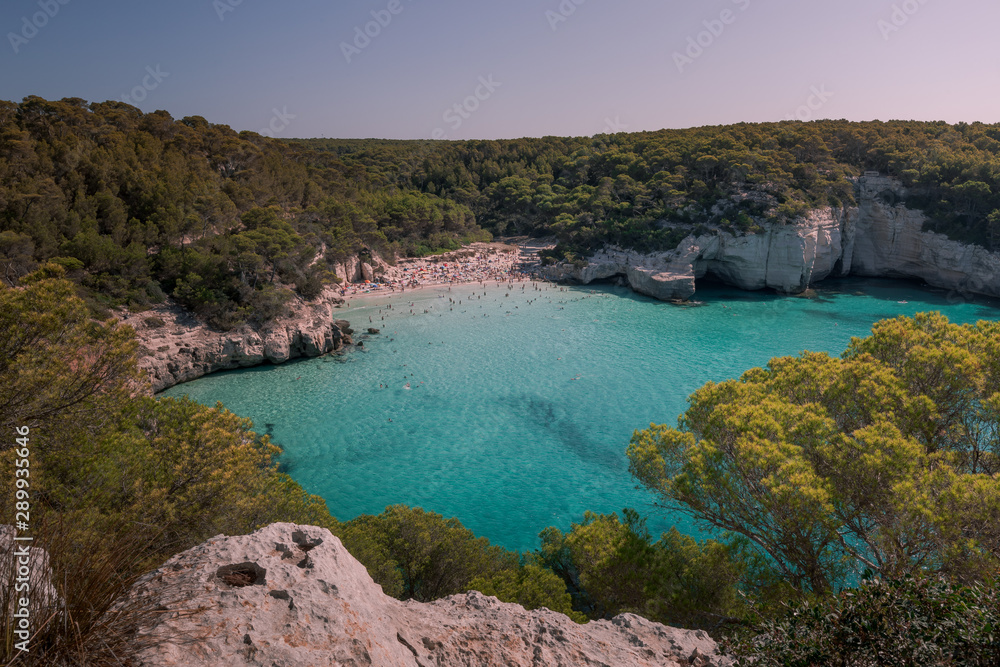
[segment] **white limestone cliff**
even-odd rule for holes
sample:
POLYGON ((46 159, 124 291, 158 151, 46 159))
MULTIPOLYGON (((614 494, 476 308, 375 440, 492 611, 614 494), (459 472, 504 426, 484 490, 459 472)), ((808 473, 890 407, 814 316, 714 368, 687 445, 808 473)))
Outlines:
POLYGON ((816 209, 795 224, 780 225, 765 223, 761 232, 737 236, 724 231, 687 237, 674 251, 644 254, 609 248, 591 257, 585 267, 561 264, 545 269, 548 278, 589 284, 595 280, 624 276, 635 291, 663 300, 688 299, 695 294, 695 281, 708 275, 745 290, 773 289, 785 293, 797 293, 828 277, 858 276, 919 279, 936 288, 1000 297, 1000 255, 983 248, 953 241, 940 234, 923 231, 926 216, 897 203, 906 193, 898 181, 885 177, 868 176, 857 179, 857 207, 816 209))
POLYGON ((135 329, 141 346, 139 366, 147 372, 154 393, 217 371, 249 367, 267 363, 280 364, 294 358, 319 356, 340 350, 352 341, 348 322, 333 319, 333 307, 342 302, 331 289, 314 301, 295 304, 293 312, 256 329, 246 324, 227 332, 216 331, 197 320, 181 307, 171 303, 123 318, 124 322, 135 329))
POLYGON ((845 267, 852 275, 914 278, 923 280, 932 286, 961 292, 1000 296, 1000 254, 990 252, 984 248, 950 240, 944 235, 922 231, 926 216, 903 206, 886 203, 900 197, 904 192, 896 181, 884 178, 859 179, 859 206, 852 231, 852 245, 845 249, 845 267))

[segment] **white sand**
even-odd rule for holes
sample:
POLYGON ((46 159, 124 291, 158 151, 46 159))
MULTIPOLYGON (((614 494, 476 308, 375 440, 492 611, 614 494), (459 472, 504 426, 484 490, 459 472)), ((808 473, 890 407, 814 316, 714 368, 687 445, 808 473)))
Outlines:
POLYGON ((467 284, 490 285, 508 284, 541 280, 537 275, 537 248, 526 244, 520 246, 501 243, 474 243, 459 250, 436 256, 400 259, 395 266, 387 268, 384 274, 376 277, 377 285, 367 284, 351 284, 342 286, 342 294, 345 298, 397 294, 428 288, 467 284))

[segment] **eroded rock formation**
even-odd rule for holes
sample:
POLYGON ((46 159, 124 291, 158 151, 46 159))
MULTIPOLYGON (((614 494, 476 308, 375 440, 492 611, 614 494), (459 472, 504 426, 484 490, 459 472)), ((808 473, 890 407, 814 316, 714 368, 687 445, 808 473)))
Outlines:
POLYGON ((342 262, 335 264, 334 271, 343 283, 360 283, 366 280, 374 282, 377 276, 391 270, 390 266, 377 252, 369 251, 371 262, 366 262, 357 256, 351 256, 342 262))
POLYGON ((827 277, 859 276, 921 279, 930 285, 959 292, 1000 296, 1000 256, 983 248, 950 240, 943 235, 924 231, 925 215, 899 204, 906 192, 893 178, 867 176, 857 179, 857 207, 814 210, 797 224, 780 225, 765 224, 759 233, 738 236, 725 232, 689 236, 672 252, 641 254, 610 248, 592 257, 584 268, 563 263, 547 269, 548 278, 586 283, 619 275, 624 276, 635 291, 663 300, 687 299, 695 294, 695 280, 710 275, 741 289, 754 290, 769 288, 786 293, 797 293, 827 277))
POLYGON ((259 365, 266 362, 279 364, 298 357, 314 357, 339 350, 351 342, 349 322, 333 319, 333 306, 341 301, 331 289, 315 301, 296 304, 292 316, 278 319, 259 328, 244 325, 228 332, 215 331, 197 320, 179 306, 167 305, 125 318, 125 322, 136 329, 142 347, 139 365, 147 371, 154 392, 219 371, 259 365))
POLYGON ((716 653, 716 645, 704 632, 673 629, 629 614, 580 626, 561 614, 543 609, 530 611, 472 591, 430 603, 402 602, 386 596, 365 570, 327 529, 276 523, 248 536, 218 537, 176 556, 138 582, 132 594, 163 603, 166 608, 155 624, 139 633, 140 664, 150 667, 185 667, 255 665, 292 667, 322 665, 396 667, 439 666, 543 666, 686 667, 730 664, 716 653))

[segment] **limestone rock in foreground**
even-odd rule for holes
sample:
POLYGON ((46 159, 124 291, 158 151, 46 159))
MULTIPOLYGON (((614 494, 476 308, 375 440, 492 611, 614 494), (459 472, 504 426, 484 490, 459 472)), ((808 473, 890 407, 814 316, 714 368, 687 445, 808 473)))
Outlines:
POLYGON ((729 665, 727 660, 715 655, 716 644, 703 632, 673 629, 629 614, 580 626, 561 614, 544 609, 532 611, 472 591, 430 603, 402 602, 386 596, 365 570, 327 529, 283 523, 271 525, 248 536, 218 537, 174 557, 138 582, 132 593, 163 602, 167 609, 155 626, 144 628, 140 642, 152 639, 160 645, 140 651, 140 664, 150 667, 171 666, 195 667, 252 665, 294 667, 326 665, 394 667, 445 666, 596 666, 617 667, 729 665), (171 603, 181 591, 189 597, 184 603, 171 603), (188 616, 181 610, 196 608, 201 611, 188 616))

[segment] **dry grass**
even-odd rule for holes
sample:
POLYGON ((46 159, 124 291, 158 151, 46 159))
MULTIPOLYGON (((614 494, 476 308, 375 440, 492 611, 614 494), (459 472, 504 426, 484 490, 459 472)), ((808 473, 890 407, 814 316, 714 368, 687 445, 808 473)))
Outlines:
POLYGON ((158 624, 161 616, 194 613, 199 610, 184 610, 185 593, 178 591, 171 601, 145 599, 127 594, 149 564, 145 562, 153 536, 142 530, 115 530, 113 535, 80 538, 79 533, 60 523, 51 523, 34 530, 34 545, 47 550, 48 560, 39 551, 33 552, 32 563, 34 584, 29 606, 32 622, 28 653, 14 647, 20 640, 13 634, 18 620, 13 617, 17 598, 15 558, 11 541, 0 539, 0 576, 3 580, 0 597, 0 665, 67 667, 85 666, 104 667, 128 667, 136 664, 134 655, 154 643, 141 630, 158 624), (43 581, 50 579, 57 596, 46 595, 43 581))

